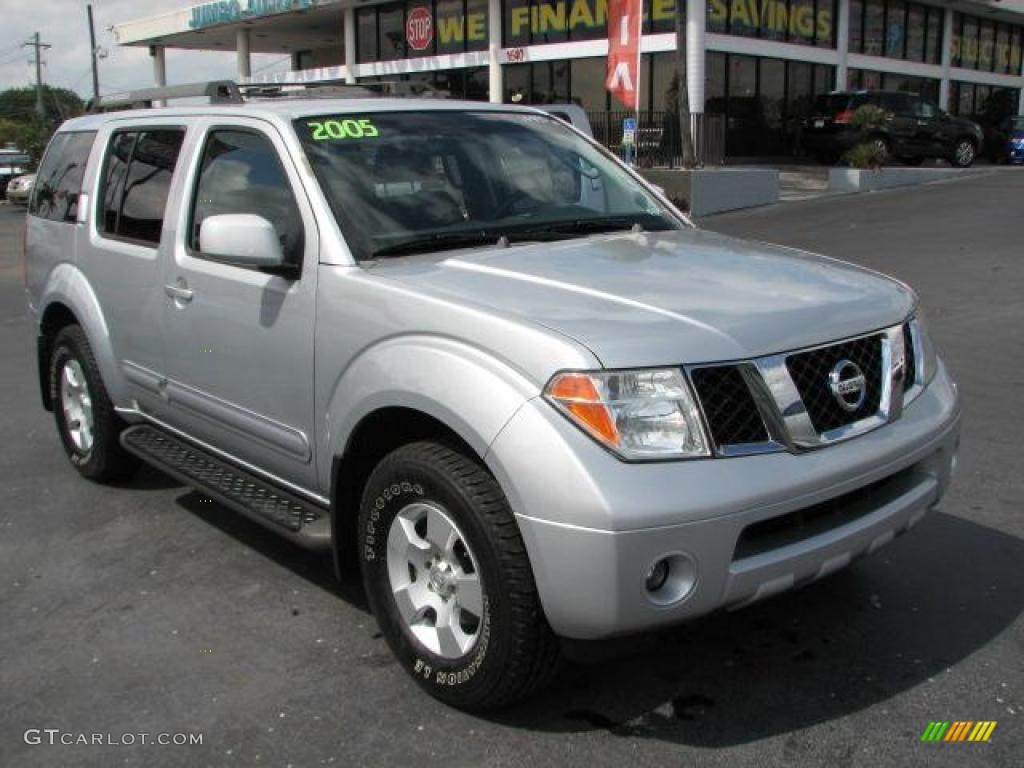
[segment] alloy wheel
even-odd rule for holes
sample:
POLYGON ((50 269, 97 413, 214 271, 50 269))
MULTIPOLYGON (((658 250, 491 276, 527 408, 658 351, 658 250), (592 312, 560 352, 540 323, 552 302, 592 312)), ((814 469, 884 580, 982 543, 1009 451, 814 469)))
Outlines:
POLYGON ((462 658, 471 651, 480 634, 484 617, 484 595, 476 560, 462 532, 441 506, 432 502, 416 502, 403 507, 392 520, 387 543, 387 567, 391 590, 398 613, 410 633, 430 652, 449 660, 462 658))
POLYGON ((67 360, 63 365, 60 376, 60 396, 64 419, 69 436, 76 449, 84 454, 88 454, 94 442, 94 421, 92 400, 84 372, 78 360, 72 358, 67 360))

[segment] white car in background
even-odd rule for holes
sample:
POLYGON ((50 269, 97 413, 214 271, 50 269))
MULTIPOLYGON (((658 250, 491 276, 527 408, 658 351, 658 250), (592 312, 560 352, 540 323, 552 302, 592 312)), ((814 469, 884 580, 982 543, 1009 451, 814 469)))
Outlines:
POLYGON ((6 194, 6 199, 13 204, 28 205, 34 185, 36 174, 27 174, 16 177, 8 183, 6 194))

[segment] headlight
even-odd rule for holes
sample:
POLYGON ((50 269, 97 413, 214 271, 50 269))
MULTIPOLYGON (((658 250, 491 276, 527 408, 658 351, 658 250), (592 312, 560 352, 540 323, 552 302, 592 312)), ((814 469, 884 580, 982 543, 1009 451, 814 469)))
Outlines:
POLYGON ((568 372, 555 375, 545 389, 545 397, 573 422, 601 444, 628 460, 642 460, 705 457, 710 454, 696 401, 680 369, 645 369, 629 371, 568 372))
POLYGON ((923 310, 919 306, 910 321, 910 325, 914 350, 914 362, 915 384, 923 387, 928 385, 934 377, 937 371, 937 353, 928 331, 927 324, 923 310))

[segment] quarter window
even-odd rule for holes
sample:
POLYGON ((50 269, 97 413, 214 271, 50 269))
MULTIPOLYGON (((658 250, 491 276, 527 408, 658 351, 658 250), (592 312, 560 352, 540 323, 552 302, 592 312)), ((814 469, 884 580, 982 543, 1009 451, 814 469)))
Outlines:
POLYGON ((200 253, 199 235, 203 221, 209 216, 227 214, 254 214, 265 218, 276 228, 287 262, 296 265, 300 263, 303 246, 303 231, 300 213, 289 183, 276 151, 264 136, 251 131, 219 130, 210 133, 204 148, 193 204, 189 245, 193 251, 200 253))
POLYGON ((147 244, 159 244, 170 185, 184 136, 184 130, 161 130, 117 132, 112 138, 104 169, 99 226, 105 234, 147 244))
POLYGON ((77 207, 84 173, 96 133, 92 132, 63 132, 56 135, 51 142, 38 173, 34 191, 29 210, 30 214, 53 221, 74 222, 77 218, 77 207))

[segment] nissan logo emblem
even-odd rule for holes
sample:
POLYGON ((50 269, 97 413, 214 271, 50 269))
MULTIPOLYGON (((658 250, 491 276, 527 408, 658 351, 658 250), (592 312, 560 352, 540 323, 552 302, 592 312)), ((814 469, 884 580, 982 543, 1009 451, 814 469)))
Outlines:
POLYGON ((829 388, 833 396, 840 407, 849 412, 855 411, 863 405, 867 392, 866 379, 860 367, 851 361, 844 359, 838 362, 830 371, 828 379, 829 388))

